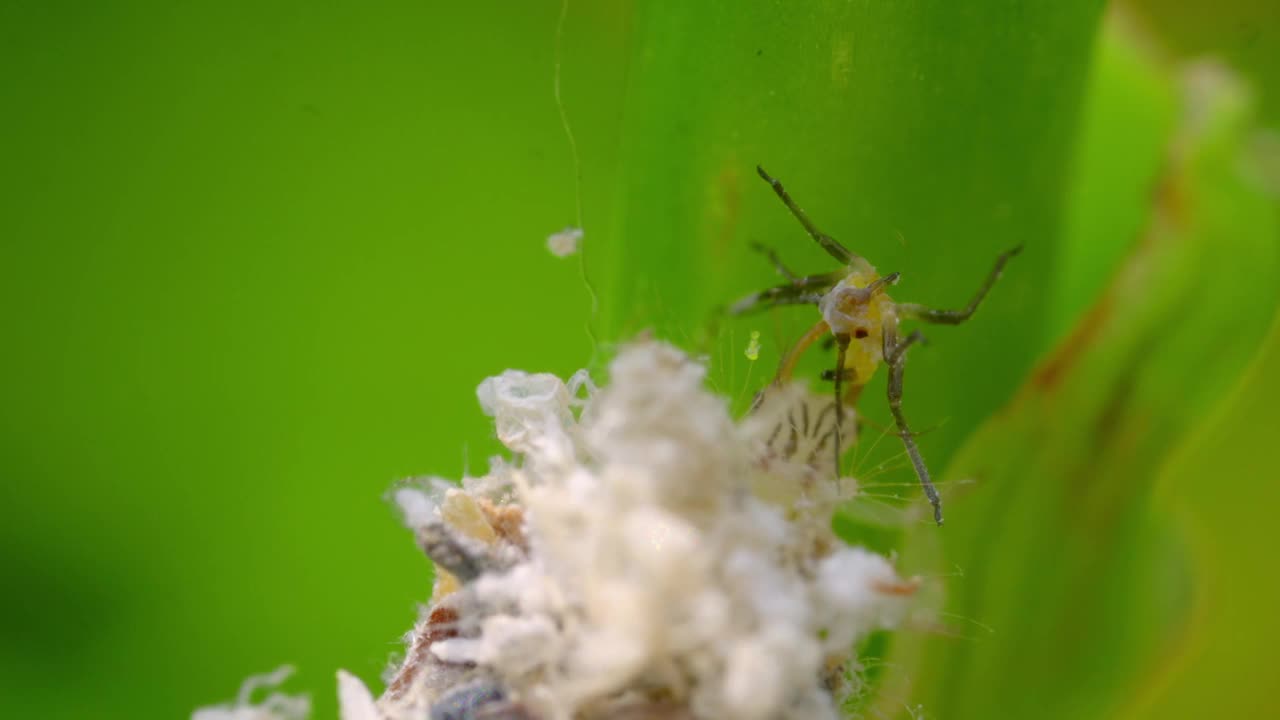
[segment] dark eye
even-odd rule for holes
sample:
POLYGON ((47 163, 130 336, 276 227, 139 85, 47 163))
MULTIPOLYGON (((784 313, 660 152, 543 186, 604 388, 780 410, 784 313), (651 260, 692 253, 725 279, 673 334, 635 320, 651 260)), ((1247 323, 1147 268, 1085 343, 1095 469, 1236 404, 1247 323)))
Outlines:
POLYGON ((858 339, 862 339, 868 337, 869 333, 866 328, 856 328, 854 333, 854 337, 858 339))

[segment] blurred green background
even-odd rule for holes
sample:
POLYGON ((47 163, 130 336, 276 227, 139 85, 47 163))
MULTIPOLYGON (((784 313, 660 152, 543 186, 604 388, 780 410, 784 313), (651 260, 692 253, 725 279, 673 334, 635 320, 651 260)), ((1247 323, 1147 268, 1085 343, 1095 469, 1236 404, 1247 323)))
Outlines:
MULTIPOLYGON (((904 570, 928 576, 926 597, 940 610, 886 641, 869 716, 984 717, 1201 717, 1211 711, 1268 716, 1268 685, 1255 677, 1279 634, 1269 526, 1280 479, 1264 449, 1280 422, 1280 331, 1275 323, 1280 172, 1280 10, 1275 3, 1141 1, 1105 8, 1101 2, 572 2, 556 47, 561 2, 325 2, 72 3, 11 1, 0 5, 0 314, 4 328, 0 452, 0 699, 5 717, 171 718, 232 697, 242 678, 289 661, 300 668, 288 688, 312 693, 319 718, 334 716, 333 670, 346 667, 374 685, 429 592, 429 568, 382 498, 397 478, 482 472, 497 447, 473 397, 477 382, 509 366, 560 373, 603 366, 613 344, 647 327, 709 357, 713 383, 741 405, 811 316, 799 309, 711 325, 714 308, 778 279, 749 243, 766 241, 804 272, 831 268, 753 173, 757 162, 782 178, 820 225, 883 269, 905 273, 895 298, 959 306, 999 251, 1022 241, 1027 247, 971 325, 929 331, 934 344, 912 352, 906 403, 932 467, 947 478, 948 526, 841 521, 851 537, 902 553, 904 570), (579 173, 588 274, 600 300, 595 313, 578 261, 549 255, 545 236, 577 221, 579 173), (576 168, 552 92, 556 56, 580 164, 576 168), (742 354, 750 329, 761 330, 766 350, 752 367, 742 354), (1232 69, 1188 75, 1187 61, 1206 54, 1232 69)), ((868 391, 864 412, 883 423, 882 386, 868 391)), ((880 481, 912 484, 900 462, 880 481)))

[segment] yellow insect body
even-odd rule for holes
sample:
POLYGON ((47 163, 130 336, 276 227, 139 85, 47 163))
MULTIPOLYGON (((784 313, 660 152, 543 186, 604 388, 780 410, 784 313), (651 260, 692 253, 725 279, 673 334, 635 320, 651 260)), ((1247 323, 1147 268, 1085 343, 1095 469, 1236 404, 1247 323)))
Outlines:
POLYGON ((870 264, 860 258, 849 269, 849 273, 818 301, 823 318, 808 331, 788 352, 780 366, 776 382, 790 381, 798 358, 816 341, 831 333, 849 338, 844 365, 848 387, 846 402, 852 402, 863 385, 870 381, 883 360, 884 327, 887 322, 896 327, 897 319, 893 301, 882 289, 891 279, 882 278, 870 264))

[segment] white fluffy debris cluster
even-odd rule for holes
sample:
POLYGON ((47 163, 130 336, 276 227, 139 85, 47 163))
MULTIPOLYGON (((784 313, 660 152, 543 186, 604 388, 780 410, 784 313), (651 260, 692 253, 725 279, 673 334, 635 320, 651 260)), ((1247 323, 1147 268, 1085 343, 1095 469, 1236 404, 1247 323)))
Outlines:
POLYGON ((584 234, 582 228, 572 227, 568 227, 547 237, 547 249, 554 255, 562 258, 575 254, 579 250, 584 234))
POLYGON ((347 675, 344 704, 362 709, 345 720, 422 720, 514 718, 835 718, 857 639, 896 621, 915 585, 900 579, 885 558, 841 543, 829 530, 833 508, 852 494, 853 481, 833 479, 834 406, 795 387, 775 391, 745 422, 734 422, 724 400, 703 389, 705 368, 669 345, 644 341, 625 348, 612 365, 609 387, 597 391, 583 372, 566 383, 551 375, 509 371, 482 383, 477 394, 502 443, 516 455, 515 463, 496 461, 486 477, 398 489, 394 499, 438 570, 433 599, 409 637, 408 654, 377 703, 347 675))
POLYGON ((899 577, 884 557, 842 543, 829 529, 835 507, 853 496, 854 480, 834 478, 835 411, 832 399, 815 397, 798 386, 772 389, 747 419, 735 422, 724 399, 703 389, 705 368, 668 344, 642 341, 624 348, 611 366, 609 386, 598 390, 583 371, 566 383, 552 375, 509 371, 483 382, 477 396, 514 460, 495 459, 488 475, 454 484, 438 480, 400 487, 393 495, 417 541, 437 566, 433 598, 408 636, 406 658, 389 676, 385 693, 375 700, 358 678, 339 672, 339 694, 343 720, 529 720, 658 719, 820 720, 838 718, 841 702, 852 689, 855 643, 870 631, 895 625, 916 585, 899 577))
POLYGON ((253 696, 257 691, 272 689, 282 684, 293 671, 291 666, 283 666, 270 673, 252 676, 244 681, 233 703, 199 709, 193 713, 192 720, 304 720, 310 715, 310 700, 304 696, 292 696, 271 690, 260 702, 254 702, 253 696))

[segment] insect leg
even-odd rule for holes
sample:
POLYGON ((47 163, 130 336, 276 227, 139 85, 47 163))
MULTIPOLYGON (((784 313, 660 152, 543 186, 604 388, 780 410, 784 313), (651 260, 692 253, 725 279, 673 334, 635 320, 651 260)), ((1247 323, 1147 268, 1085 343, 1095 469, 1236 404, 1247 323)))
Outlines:
POLYGON ((792 271, 783 263, 775 250, 758 242, 752 242, 752 248, 764 255, 779 272, 790 281, 794 283, 801 281, 801 277, 792 271))
POLYGON ((836 479, 840 479, 844 399, 841 392, 844 376, 846 353, 852 338, 847 334, 836 335, 837 343, 837 362, 834 377, 835 408, 836 418, 834 432, 834 466, 836 479))
POLYGON ((797 278, 794 282, 769 288, 749 295, 735 302, 729 309, 729 314, 738 315, 779 305, 794 304, 815 304, 837 282, 844 276, 844 270, 797 278))
POLYGON ((901 408, 904 370, 907 349, 913 344, 923 340, 923 336, 917 331, 912 333, 899 343, 895 329, 886 326, 884 332, 884 356, 888 369, 887 396, 891 412, 899 431, 899 435, 910 458, 923 489, 933 509, 934 519, 938 525, 943 525, 943 518, 940 497, 930 478, 929 472, 915 441, 901 408))
POLYGON ((917 319, 928 323, 956 325, 965 322, 976 310, 1000 276, 1007 262, 1022 251, 1022 246, 1020 245, 1000 254, 983 284, 965 308, 961 310, 940 310, 913 303, 901 303, 897 305, 900 317, 917 319))
POLYGON ((776 385, 789 380, 800 357, 817 339, 828 333, 830 328, 825 321, 819 321, 804 334, 788 351, 784 356, 780 364, 774 380, 776 385))
POLYGON ((770 184, 774 191, 800 223, 804 226, 809 235, 830 255, 843 265, 851 265, 857 256, 833 238, 819 230, 808 217, 806 213, 796 204, 779 181, 771 176, 761 167, 757 165, 757 171, 761 178, 770 184))
POLYGON ((838 375, 842 380, 847 381, 852 380, 854 376, 853 370, 849 368, 845 368, 842 370, 824 370, 821 375, 821 379, 824 381, 832 381, 836 379, 838 375))

